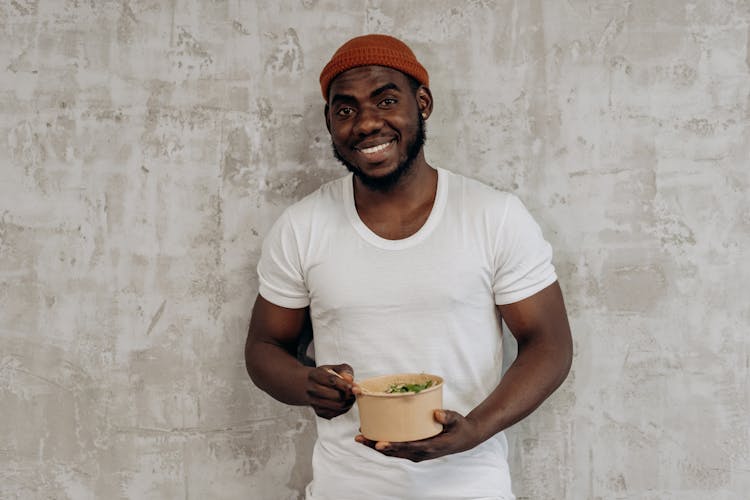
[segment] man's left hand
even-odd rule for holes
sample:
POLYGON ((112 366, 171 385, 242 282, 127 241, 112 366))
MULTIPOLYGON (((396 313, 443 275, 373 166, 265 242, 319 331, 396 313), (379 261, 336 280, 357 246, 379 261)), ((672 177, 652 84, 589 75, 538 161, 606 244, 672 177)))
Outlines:
POLYGON ((481 442, 478 426, 474 421, 450 410, 435 410, 434 415, 435 420, 443 425, 443 432, 433 437, 417 441, 403 442, 371 441, 360 434, 356 436, 355 440, 385 455, 408 459, 414 462, 418 462, 464 451, 472 448, 481 442))

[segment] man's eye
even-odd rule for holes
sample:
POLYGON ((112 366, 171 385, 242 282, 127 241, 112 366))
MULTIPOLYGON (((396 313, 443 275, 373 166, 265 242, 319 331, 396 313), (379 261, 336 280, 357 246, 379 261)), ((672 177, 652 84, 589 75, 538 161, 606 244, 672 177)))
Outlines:
POLYGON ((389 106, 397 103, 398 101, 394 98, 387 98, 381 101, 381 105, 385 106, 389 106))
POLYGON ((349 116, 353 113, 353 109, 349 107, 342 107, 344 108, 340 108, 337 112, 337 115, 342 116, 349 116))

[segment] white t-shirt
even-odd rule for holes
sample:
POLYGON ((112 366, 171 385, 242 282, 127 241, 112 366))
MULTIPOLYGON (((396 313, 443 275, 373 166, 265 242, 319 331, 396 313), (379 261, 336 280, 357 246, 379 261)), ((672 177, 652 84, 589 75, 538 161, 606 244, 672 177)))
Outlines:
MULTIPOLYGON (((550 245, 544 240, 539 227, 517 197, 440 168, 435 202, 426 223, 412 236, 397 241, 380 238, 360 220, 354 204, 352 174, 328 183, 286 210, 267 235, 258 267, 261 295, 270 302, 289 309, 310 306, 317 364, 351 364, 356 379, 399 372, 429 372, 444 377, 443 407, 466 415, 496 387, 501 377, 502 359, 501 329, 496 313, 496 304, 508 304, 527 298, 556 281, 550 245)), ((307 500, 376 499, 513 499, 507 462, 507 442, 503 432, 467 452, 418 463, 383 455, 353 440, 360 426, 356 404, 349 412, 331 420, 317 418, 318 439, 313 452, 313 480, 307 488, 307 500)))

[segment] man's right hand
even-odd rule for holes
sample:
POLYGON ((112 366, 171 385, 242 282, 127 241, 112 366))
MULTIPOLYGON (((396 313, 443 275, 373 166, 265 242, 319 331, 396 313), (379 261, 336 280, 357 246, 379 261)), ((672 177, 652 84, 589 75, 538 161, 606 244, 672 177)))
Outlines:
POLYGON ((247 370, 256 386, 281 402, 292 405, 311 406, 320 418, 330 419, 347 412, 355 402, 355 397, 352 391, 353 381, 353 369, 348 364, 328 365, 312 368, 299 362, 295 355, 300 336, 310 319, 308 308, 287 308, 276 305, 258 295, 253 310, 245 348, 245 358, 247 370), (328 369, 340 374, 342 378, 326 371, 328 369))
POLYGON ((318 416, 325 419, 331 419, 347 412, 355 402, 355 396, 352 391, 353 383, 353 369, 347 363, 337 365, 325 365, 314 368, 309 372, 306 384, 306 392, 310 405, 318 416), (344 378, 338 377, 326 370, 333 370, 344 378))

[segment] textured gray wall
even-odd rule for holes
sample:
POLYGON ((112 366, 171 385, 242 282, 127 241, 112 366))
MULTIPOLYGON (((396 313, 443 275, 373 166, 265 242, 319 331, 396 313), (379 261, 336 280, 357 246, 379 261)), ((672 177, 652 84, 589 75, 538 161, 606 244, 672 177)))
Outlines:
POLYGON ((521 499, 741 500, 750 492, 750 303, 748 291, 750 124, 750 2, 743 0, 398 1, 266 0, 2 0, 0 12, 0 498, 295 499, 307 481, 314 428, 309 411, 280 405, 253 387, 244 371, 242 352, 250 305, 257 291, 255 269, 262 238, 282 209, 344 170, 331 159, 316 76, 328 57, 350 35, 384 31, 407 39, 430 71, 437 108, 428 125, 428 161, 518 193, 538 218, 553 245, 574 331, 576 355, 570 379, 539 411, 509 432, 515 489, 521 499))

